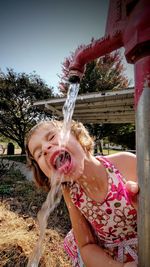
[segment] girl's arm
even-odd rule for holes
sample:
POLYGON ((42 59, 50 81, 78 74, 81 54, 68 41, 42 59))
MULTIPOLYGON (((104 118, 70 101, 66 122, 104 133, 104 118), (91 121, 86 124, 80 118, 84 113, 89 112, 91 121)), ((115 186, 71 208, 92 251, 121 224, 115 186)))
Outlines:
POLYGON ((69 188, 66 187, 68 186, 63 185, 63 194, 66 204, 68 208, 72 225, 77 244, 81 254, 82 259, 86 267, 122 267, 125 265, 112 259, 101 247, 96 244, 96 241, 92 232, 89 224, 85 218, 81 213, 74 205, 71 200, 69 192, 69 188))

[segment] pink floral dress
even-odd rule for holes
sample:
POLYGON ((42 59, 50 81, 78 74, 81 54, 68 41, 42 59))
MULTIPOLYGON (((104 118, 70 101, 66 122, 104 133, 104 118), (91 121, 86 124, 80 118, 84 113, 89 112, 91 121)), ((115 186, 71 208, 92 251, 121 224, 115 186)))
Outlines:
MULTIPOLYGON (((129 195, 126 191, 124 186, 125 180, 120 173, 113 164, 108 161, 105 157, 97 157, 97 159, 101 161, 105 167, 108 175, 108 192, 103 202, 101 203, 95 201, 88 197, 80 186, 76 182, 71 186, 70 191, 71 198, 74 204, 81 212, 86 218, 89 222, 94 230, 96 236, 99 244, 106 252, 116 260, 120 262, 128 262, 133 261, 137 262, 137 213, 130 201, 129 195)), ((77 266, 79 267, 83 265, 76 243, 73 233, 72 229, 67 235, 64 241, 64 246, 66 251, 69 255, 73 262, 73 266, 77 266)))

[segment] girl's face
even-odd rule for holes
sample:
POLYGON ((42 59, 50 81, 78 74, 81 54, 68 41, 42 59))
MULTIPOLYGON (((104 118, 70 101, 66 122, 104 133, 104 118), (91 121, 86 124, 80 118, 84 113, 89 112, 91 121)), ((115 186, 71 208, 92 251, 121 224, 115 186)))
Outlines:
POLYGON ((42 171, 46 176, 50 178, 54 173, 58 174, 60 180, 62 177, 62 181, 74 181, 78 179, 83 173, 84 169, 84 161, 86 154, 82 147, 75 137, 70 133, 69 140, 68 138, 67 144, 60 146, 61 134, 60 136, 61 129, 53 125, 53 123, 47 123, 42 125, 34 132, 29 141, 28 147, 30 152, 42 171))

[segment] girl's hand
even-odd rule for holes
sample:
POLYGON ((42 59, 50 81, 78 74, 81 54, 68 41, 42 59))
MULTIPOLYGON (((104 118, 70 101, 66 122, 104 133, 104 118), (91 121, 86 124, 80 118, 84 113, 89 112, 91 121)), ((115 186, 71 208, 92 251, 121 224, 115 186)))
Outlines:
POLYGON ((134 262, 129 262, 127 263, 126 263, 122 266, 125 267, 137 267, 137 264, 134 262))
POLYGON ((139 192, 139 187, 137 182, 129 181, 127 181, 125 185, 126 189, 130 194, 134 196, 138 194, 137 193, 139 192))
POLYGON ((128 192, 131 198, 133 204, 136 209, 137 207, 137 198, 139 191, 139 187, 137 182, 129 181, 127 181, 125 185, 126 189, 128 192))

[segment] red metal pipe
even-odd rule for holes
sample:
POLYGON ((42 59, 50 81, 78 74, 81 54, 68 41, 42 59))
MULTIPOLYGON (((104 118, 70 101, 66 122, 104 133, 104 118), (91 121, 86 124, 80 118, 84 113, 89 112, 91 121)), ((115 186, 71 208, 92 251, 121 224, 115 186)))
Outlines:
POLYGON ((91 61, 102 56, 107 53, 109 53, 119 48, 123 45, 122 39, 121 32, 120 32, 115 34, 112 37, 108 36, 95 41, 88 45, 83 49, 79 49, 76 54, 74 60, 70 65, 69 70, 71 74, 72 69, 74 71, 78 71, 82 73, 84 72, 84 65, 91 61))
POLYGON ((77 51, 69 69, 70 75, 75 75, 81 77, 85 69, 85 65, 89 62, 107 53, 109 53, 123 46, 125 49, 125 55, 127 62, 134 64, 135 70, 135 97, 136 119, 136 139, 137 161, 137 172, 140 189, 139 200, 138 225, 139 253, 138 251, 139 259, 139 267, 150 267, 150 205, 150 128, 150 0, 110 0, 109 12, 107 22, 106 33, 104 37, 87 46, 77 51))
POLYGON ((80 73, 80 74, 84 72, 86 64, 91 61, 99 57, 111 52, 124 46, 125 50, 125 54, 126 58, 129 63, 134 63, 138 58, 149 54, 150 40, 150 4, 149 0, 129 0, 124 1, 112 0, 110 3, 109 12, 107 22, 106 33, 104 37, 99 39, 84 47, 76 51, 75 56, 69 67, 69 76, 80 73))

